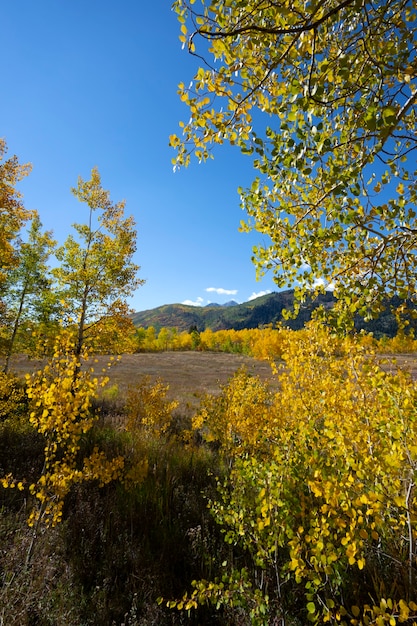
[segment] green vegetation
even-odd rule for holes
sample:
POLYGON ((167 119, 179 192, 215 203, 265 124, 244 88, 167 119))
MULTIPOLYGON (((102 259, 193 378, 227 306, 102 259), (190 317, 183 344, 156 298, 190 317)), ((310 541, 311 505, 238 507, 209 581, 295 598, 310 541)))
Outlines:
POLYGON ((144 282, 136 276, 139 268, 132 260, 136 247, 136 232, 133 218, 125 215, 125 202, 112 203, 109 192, 102 188, 100 173, 94 168, 88 181, 79 178, 77 187, 71 190, 75 197, 87 206, 86 223, 73 223, 74 234, 69 235, 63 245, 57 248, 51 232, 43 232, 39 214, 24 209, 20 195, 16 189, 17 182, 28 173, 30 167, 20 165, 16 157, 6 159, 6 144, 0 139, 0 224, 1 228, 0 265, 0 355, 5 357, 3 369, 7 372, 12 354, 21 353, 42 356, 53 354, 55 342, 63 329, 77 337, 73 345, 76 355, 80 356, 85 346, 97 352, 127 352, 134 331, 126 299, 144 282), (55 255, 54 269, 49 267, 55 255), (23 232, 24 225, 28 225, 28 233, 23 232))
MULTIPOLYGON (((200 332, 209 329, 213 331, 250 329, 283 323, 290 328, 297 330, 302 328, 306 322, 310 320, 313 312, 321 305, 328 311, 335 305, 335 299, 331 291, 319 295, 312 301, 306 301, 302 306, 294 318, 286 319, 284 312, 294 309, 295 290, 285 290, 265 295, 245 303, 233 306, 210 306, 200 307, 178 304, 165 305, 154 309, 133 313, 132 319, 135 326, 146 329, 153 327, 158 334, 161 328, 175 329, 179 332, 187 331, 192 327, 196 327, 200 332)), ((401 305, 401 299, 393 298, 385 304, 385 308, 375 320, 365 321, 361 316, 355 316, 354 326, 357 331, 364 330, 371 332, 378 337, 383 335, 394 338, 398 331, 398 319, 395 314, 395 310, 401 305)), ((408 322, 409 328, 416 329, 416 323, 411 316, 408 322)))
POLYGON ((180 99, 188 108, 180 133, 169 138, 176 151, 174 167, 187 166, 192 157, 205 162, 221 144, 233 145, 252 160, 257 176, 247 189, 240 188, 241 202, 248 218, 241 229, 253 229, 262 234, 261 244, 254 249, 254 260, 259 274, 271 271, 279 288, 295 285, 300 300, 313 289, 319 292, 332 282, 338 299, 339 323, 352 323, 352 314, 377 315, 386 297, 415 298, 416 288, 417 191, 415 162, 417 85, 416 60, 417 20, 416 4, 410 0, 386 0, 380 4, 365 0, 325 0, 320 2, 297 0, 174 0, 180 24, 180 39, 200 65, 194 75, 177 87, 180 99))
MULTIPOLYGON (((151 310, 134 313, 132 317, 135 326, 142 326, 146 328, 152 325, 158 332, 162 327, 175 328, 179 331, 185 331, 193 327, 200 331, 210 329, 214 331, 231 329, 238 330, 272 324, 274 325, 285 320, 282 313, 284 309, 292 309, 294 301, 294 294, 292 290, 265 295, 248 302, 231 306, 220 306, 220 305, 200 307, 178 304, 165 305, 151 310)), ((290 327, 301 328, 305 322, 310 318, 312 310, 321 304, 333 303, 332 293, 328 293, 320 297, 317 302, 306 307, 296 320, 289 321, 290 327)))
POLYGON ((208 505, 232 550, 241 549, 246 558, 237 559, 232 555, 222 563, 222 576, 193 582, 191 591, 169 605, 185 610, 207 603, 241 612, 244 623, 264 626, 276 622, 286 624, 417 624, 416 563, 415 474, 417 466, 416 425, 416 386, 405 374, 385 374, 366 351, 351 338, 337 339, 321 325, 315 324, 284 339, 284 368, 279 375, 279 392, 273 392, 259 381, 240 371, 229 383, 218 398, 208 398, 193 421, 207 443, 217 447, 231 470, 217 481, 217 496, 208 505))
POLYGON ((26 388, 10 374, 1 377, 0 467, 2 484, 0 488, 0 615, 2 623, 11 625, 40 624, 172 624, 170 612, 157 607, 156 597, 161 594, 173 596, 183 591, 189 579, 209 573, 209 543, 205 549, 202 542, 216 541, 213 522, 209 517, 204 496, 214 491, 207 472, 218 464, 208 451, 193 444, 185 424, 180 428, 173 413, 174 403, 164 400, 164 385, 146 380, 130 389, 124 401, 114 388, 92 403, 88 399, 96 394, 96 382, 92 386, 88 370, 83 369, 75 390, 73 384, 72 357, 60 353, 56 362, 28 380, 26 388))
MULTIPOLYGON (((75 389, 73 383, 77 362, 62 338, 55 358, 23 383, 11 374, 2 374, 0 385, 0 507, 0 615, 5 624, 102 625, 268 625, 277 620, 291 626, 308 623, 371 624, 417 623, 415 588, 417 535, 414 475, 417 466, 415 382, 403 372, 385 373, 372 355, 370 342, 338 338, 316 323, 301 331, 258 330, 259 345, 271 346, 271 332, 279 333, 283 369, 275 365, 268 382, 246 368, 238 370, 218 391, 202 395, 195 406, 176 402, 164 381, 132 371, 126 391, 93 378, 91 360, 83 361, 75 389)), ((215 352, 205 360, 206 368, 215 363, 215 352)), ((175 372, 180 360, 193 352, 176 356, 175 372)), ((116 381, 117 365, 107 373, 116 381)))

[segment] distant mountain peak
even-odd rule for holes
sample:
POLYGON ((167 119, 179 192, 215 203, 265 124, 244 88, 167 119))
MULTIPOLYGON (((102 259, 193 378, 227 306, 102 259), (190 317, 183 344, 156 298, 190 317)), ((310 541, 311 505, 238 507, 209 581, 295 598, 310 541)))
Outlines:
POLYGON ((232 300, 222 304, 211 302, 204 306, 207 308, 210 307, 228 307, 237 306, 238 304, 236 301, 232 300))
MULTIPOLYGON (((134 325, 146 327, 153 326, 157 330, 163 327, 176 328, 180 331, 187 330, 192 326, 196 326, 200 332, 207 328, 213 330, 255 328, 269 324, 275 325, 283 320, 282 315, 282 309, 291 309, 293 305, 294 293, 292 289, 280 292, 275 292, 261 296, 250 301, 240 304, 233 300, 223 304, 213 303, 203 306, 197 306, 174 304, 162 306, 154 309, 133 314, 134 325)), ((299 329, 309 317, 309 312, 303 311, 297 321, 291 320, 286 323, 299 329)), ((328 300, 333 301, 333 294, 320 297, 317 304, 322 303, 328 300)))
MULTIPOLYGON (((230 301, 222 305, 211 303, 205 306, 196 306, 176 304, 166 305, 142 312, 137 312, 132 315, 133 322, 136 326, 145 327, 153 326, 158 332, 162 327, 175 328, 180 332, 195 326, 200 332, 208 328, 214 331, 232 329, 237 330, 262 327, 268 325, 273 327, 282 322, 287 326, 294 329, 300 329, 311 317, 312 311, 319 305, 329 308, 334 305, 335 300, 333 292, 327 292, 318 296, 316 300, 306 303, 302 306, 296 319, 283 320, 282 309, 292 309, 294 300, 294 290, 284 290, 263 295, 242 304, 230 301)), ((376 320, 366 323, 359 318, 354 322, 357 329, 364 329, 374 332, 376 336, 383 334, 393 337, 397 331, 396 320, 387 306, 387 311, 376 320)))

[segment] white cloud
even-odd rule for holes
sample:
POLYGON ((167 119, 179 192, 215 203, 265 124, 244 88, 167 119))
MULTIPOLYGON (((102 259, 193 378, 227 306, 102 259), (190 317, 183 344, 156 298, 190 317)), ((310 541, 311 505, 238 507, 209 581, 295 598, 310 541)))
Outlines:
POLYGON ((327 283, 325 283, 323 278, 320 278, 316 279, 313 285, 313 287, 321 286, 325 286, 326 291, 334 291, 335 289, 335 285, 333 282, 327 283))
POLYGON ((185 300, 181 303, 184 305, 195 306, 203 306, 204 302, 204 299, 200 297, 198 297, 196 301, 189 300, 185 300))
POLYGON ((271 290, 265 290, 255 293, 254 291, 252 294, 248 299, 248 301, 254 300, 255 299, 264 295, 270 294, 271 292, 271 290))
MULTIPOLYGON (((324 279, 322 277, 315 279, 315 280, 312 285, 313 288, 320 286, 324 286, 327 292, 328 291, 334 291, 335 289, 335 285, 333 282, 325 283, 324 279)), ((311 267, 304 259, 300 268, 300 271, 308 271, 312 268, 311 267)))
POLYGON ((206 293, 207 292, 213 293, 212 292, 219 294, 217 295, 236 295, 239 291, 235 289, 231 290, 220 288, 218 288, 210 287, 205 289, 206 293))

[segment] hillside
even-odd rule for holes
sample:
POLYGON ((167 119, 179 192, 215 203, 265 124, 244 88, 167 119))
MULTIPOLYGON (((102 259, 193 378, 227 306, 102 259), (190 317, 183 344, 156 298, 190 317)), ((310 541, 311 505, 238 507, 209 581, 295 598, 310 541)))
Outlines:
MULTIPOLYGON (((239 304, 229 303, 222 305, 215 304, 204 307, 198 307, 180 304, 171 304, 140 312, 136 312, 133 316, 134 325, 147 328, 152 325, 157 330, 163 327, 177 328, 179 332, 188 330, 192 327, 196 327, 200 332, 208 328, 214 331, 219 330, 253 328, 269 324, 275 324, 283 320, 282 310, 291 308, 293 303, 294 295, 293 289, 265 295, 245 303, 239 304)), ((293 328, 301 328, 310 317, 312 310, 320 304, 331 307, 333 300, 333 296, 330 292, 320 296, 314 304, 304 306, 296 320, 291 320, 286 323, 293 328)))
MULTIPOLYGON (((224 305, 213 304, 203 307, 199 307, 180 304, 169 304, 152 309, 134 313, 133 318, 135 326, 147 328, 153 326, 158 332, 162 327, 171 328, 177 328, 179 332, 186 331, 193 327, 200 331, 209 328, 214 331, 221 330, 255 328, 270 324, 275 325, 283 320, 282 309, 292 309, 294 294, 293 289, 284 291, 271 293, 241 304, 230 302, 224 305)), ((397 325, 394 317, 387 306, 387 310, 381 314, 378 319, 365 323, 360 317, 356 319, 355 326, 358 330, 363 329, 371 331, 377 336, 385 335, 394 336, 397 331, 397 325)), ((315 302, 304 304, 296 320, 286 320, 285 324, 294 329, 300 329, 310 319, 312 311, 320 304, 330 308, 335 300, 331 291, 319 296, 315 302)), ((417 329, 417 320, 410 320, 410 327, 417 329)), ((398 306, 400 300, 394 299, 391 304, 398 306)))

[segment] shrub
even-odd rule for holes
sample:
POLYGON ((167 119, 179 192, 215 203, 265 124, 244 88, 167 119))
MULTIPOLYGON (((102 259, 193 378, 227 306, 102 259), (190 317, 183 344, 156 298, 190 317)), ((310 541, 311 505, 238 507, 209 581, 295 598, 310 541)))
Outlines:
POLYGON ((129 432, 135 432, 140 431, 142 435, 153 436, 158 437, 167 433, 171 423, 173 410, 178 407, 178 402, 174 401, 168 401, 166 397, 169 387, 159 379, 153 382, 150 376, 146 376, 134 387, 129 387, 125 407, 127 415, 126 428, 129 432))
POLYGON ((218 480, 218 495, 210 502, 210 509, 223 532, 227 545, 240 547, 251 560, 242 568, 225 561, 223 576, 211 581, 194 581, 192 593, 169 605, 189 609, 209 601, 216 606, 241 607, 250 623, 266 626, 274 619, 304 623, 374 624, 417 623, 416 519, 415 478, 417 467, 417 388, 408 375, 400 372, 394 375, 383 372, 370 353, 350 338, 337 338, 317 323, 311 323, 306 330, 288 335, 283 352, 285 367, 279 373, 279 390, 273 399, 260 388, 257 395, 249 385, 249 396, 245 398, 248 382, 241 374, 223 389, 221 397, 212 401, 210 410, 201 413, 198 426, 213 433, 238 433, 238 445, 226 446, 231 468, 225 480, 218 480))
POLYGON ((26 414, 28 403, 24 385, 18 377, 11 373, 6 373, 0 372, 0 421, 7 419, 12 419, 19 418, 26 414))

